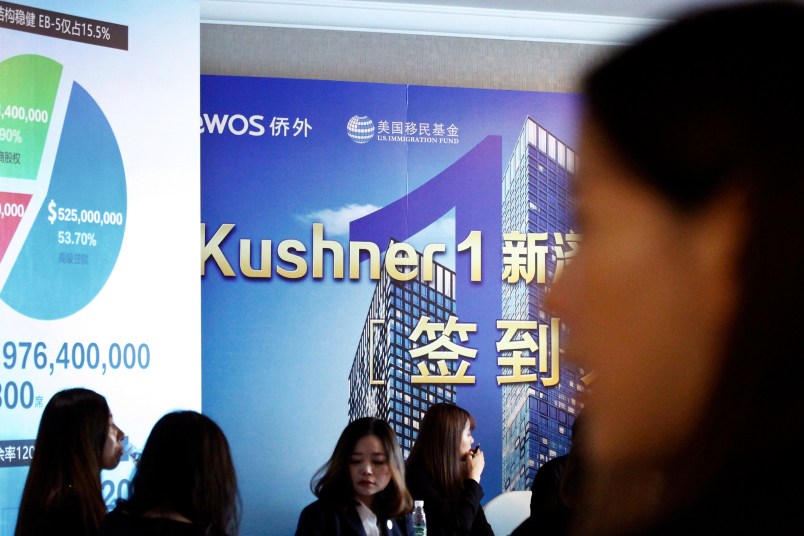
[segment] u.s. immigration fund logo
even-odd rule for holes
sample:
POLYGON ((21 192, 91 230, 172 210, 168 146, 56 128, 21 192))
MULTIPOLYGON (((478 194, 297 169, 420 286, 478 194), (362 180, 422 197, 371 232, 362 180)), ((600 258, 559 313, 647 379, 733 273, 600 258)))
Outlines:
POLYGON ((347 133, 354 143, 364 144, 373 139, 382 142, 427 143, 452 144, 459 144, 459 128, 454 123, 440 122, 391 121, 384 119, 377 121, 376 126, 374 121, 367 116, 353 115, 347 123, 347 133))
POLYGON ((350 118, 347 124, 347 132, 349 136, 355 143, 362 144, 366 143, 374 137, 375 131, 375 127, 373 121, 368 117, 355 115, 350 118))

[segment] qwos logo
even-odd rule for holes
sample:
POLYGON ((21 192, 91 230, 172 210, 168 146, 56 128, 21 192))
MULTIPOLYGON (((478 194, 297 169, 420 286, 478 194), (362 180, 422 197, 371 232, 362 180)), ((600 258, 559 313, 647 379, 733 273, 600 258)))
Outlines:
POLYGON ((230 134, 236 136, 246 135, 257 137, 265 136, 273 138, 307 138, 313 127, 307 117, 275 116, 232 114, 209 114, 205 113, 201 115, 200 133, 217 135, 230 134))
POLYGON ((245 134, 252 136, 262 136, 265 132, 265 128, 263 122, 265 118, 263 115, 254 115, 246 116, 242 114, 225 114, 221 115, 204 113, 201 117, 200 134, 221 134, 228 132, 236 136, 241 136, 245 134))
POLYGON ((375 129, 373 121, 368 117, 355 115, 350 118, 347 124, 347 134, 355 143, 362 144, 366 143, 374 137, 375 129))

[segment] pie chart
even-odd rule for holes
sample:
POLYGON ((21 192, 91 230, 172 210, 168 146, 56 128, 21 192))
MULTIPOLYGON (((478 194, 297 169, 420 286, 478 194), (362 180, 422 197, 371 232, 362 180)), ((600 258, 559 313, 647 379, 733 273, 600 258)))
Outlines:
POLYGON ((63 65, 47 57, 32 54, 16 56, 0 61, 0 300, 23 316, 43 320, 53 320, 70 316, 88 305, 100 292, 110 277, 120 252, 126 224, 127 192, 124 166, 115 135, 100 105, 78 81, 65 78, 63 65))

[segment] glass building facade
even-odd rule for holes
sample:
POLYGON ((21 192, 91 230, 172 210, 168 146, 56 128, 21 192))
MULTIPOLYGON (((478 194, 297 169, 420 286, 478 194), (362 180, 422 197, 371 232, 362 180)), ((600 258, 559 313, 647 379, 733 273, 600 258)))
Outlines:
MULTIPOLYGON (((539 232, 539 245, 543 248, 544 283, 533 279, 529 282, 523 278, 511 283, 503 280, 502 303, 503 320, 534 321, 540 326, 549 326, 549 330, 536 331, 533 337, 549 358, 551 366, 559 361, 558 384, 545 386, 544 374, 537 374, 537 381, 509 383, 502 386, 503 421, 502 456, 502 485, 504 491, 530 489, 535 473, 546 461, 567 452, 571 443, 571 427, 580 408, 578 393, 583 390, 583 371, 566 360, 562 354, 552 355, 569 335, 565 327, 552 319, 542 307, 546 290, 565 260, 568 235, 572 235, 572 202, 567 190, 576 165, 575 152, 528 116, 504 173, 502 181, 502 229, 504 234, 516 232, 532 236, 539 232), (538 340, 548 333, 549 340, 538 340)), ((510 352, 500 352, 501 357, 511 356, 510 352)), ((530 372, 539 372, 535 366, 530 372)))
MULTIPOLYGON (((413 383, 412 377, 420 374, 418 366, 422 359, 411 359, 410 350, 418 345, 410 337, 421 317, 426 315, 431 323, 447 323, 449 317, 456 315, 455 294, 455 272, 433 261, 431 281, 424 281, 423 257, 417 252, 418 259, 417 276, 409 281, 397 281, 383 271, 374 292, 350 373, 349 422, 362 417, 371 416, 386 420, 395 430, 406 458, 416 437, 422 416, 429 406, 438 402, 455 402, 455 386, 441 383, 433 384, 413 383)), ((452 372, 458 367, 449 363, 448 368, 452 372)), ((419 344, 427 342, 424 335, 419 344)))

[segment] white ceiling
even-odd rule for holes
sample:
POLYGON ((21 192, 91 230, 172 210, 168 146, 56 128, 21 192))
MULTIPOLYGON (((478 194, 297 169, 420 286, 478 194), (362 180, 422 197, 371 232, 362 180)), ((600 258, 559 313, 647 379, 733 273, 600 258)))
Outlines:
MULTIPOLYGON (((693 8, 732 3, 737 0, 498 0, 494 1, 484 0, 408 0, 400 3, 415 5, 434 5, 452 7, 489 8, 509 10, 558 13, 603 16, 660 19, 673 18, 680 12, 693 8)), ((379 0, 380 3, 392 3, 392 0, 379 0)))
POLYGON ((516 40, 606 44, 623 44, 687 10, 739 2, 743 0, 435 0, 408 0, 404 2, 389 0, 201 0, 201 23, 255 25, 296 28, 417 34, 516 40))

